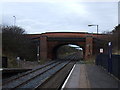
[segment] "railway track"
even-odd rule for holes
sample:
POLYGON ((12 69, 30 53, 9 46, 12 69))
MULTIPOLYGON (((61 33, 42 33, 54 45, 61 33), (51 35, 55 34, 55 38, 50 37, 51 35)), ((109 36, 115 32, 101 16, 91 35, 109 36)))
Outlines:
POLYGON ((29 71, 21 73, 15 76, 11 77, 10 78, 3 81, 2 82, 3 86, 4 85, 12 81, 20 78, 21 77, 29 74, 36 71, 46 67, 56 62, 57 61, 52 61, 50 62, 49 62, 43 65, 41 65, 29 71))
POLYGON ((37 90, 46 89, 47 89, 51 88, 56 90, 60 90, 66 79, 73 67, 76 62, 77 61, 73 61, 69 63, 63 68, 56 73, 50 78, 47 80, 37 88, 37 90))
MULTIPOLYGON (((76 58, 72 56, 68 56, 70 57, 66 57, 64 60, 60 60, 52 61, 50 62, 33 69, 34 70, 28 71, 26 72, 10 78, 7 80, 3 81, 3 86, 2 88, 4 89, 9 88, 14 90, 19 88, 22 89, 28 88, 33 89, 40 88, 40 86, 44 84, 45 85, 46 80, 48 84, 48 80, 61 70, 70 63, 71 63, 71 60, 73 60, 76 58)), ((72 62, 72 64, 68 66, 72 67, 72 66, 75 62, 76 61, 72 62)))

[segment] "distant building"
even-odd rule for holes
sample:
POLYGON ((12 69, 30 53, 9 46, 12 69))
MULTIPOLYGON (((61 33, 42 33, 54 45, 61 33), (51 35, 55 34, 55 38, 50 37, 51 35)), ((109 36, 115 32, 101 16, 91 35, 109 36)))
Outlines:
POLYGON ((118 3, 118 24, 120 24, 120 0, 118 3))

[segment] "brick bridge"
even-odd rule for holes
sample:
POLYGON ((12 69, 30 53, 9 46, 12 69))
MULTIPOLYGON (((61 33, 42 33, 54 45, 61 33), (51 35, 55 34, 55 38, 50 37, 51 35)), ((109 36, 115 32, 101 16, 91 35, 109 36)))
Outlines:
POLYGON ((27 35, 33 38, 31 39, 36 39, 40 42, 38 46, 39 46, 39 56, 40 60, 53 59, 57 58, 56 57, 56 52, 59 47, 63 45, 72 44, 80 46, 82 49, 83 47, 83 51, 84 59, 88 59, 90 57, 95 54, 98 54, 99 53, 99 49, 102 48, 102 44, 100 43, 102 43, 101 38, 102 38, 107 35, 103 34, 95 34, 80 32, 50 32, 50 33, 34 34, 27 35))

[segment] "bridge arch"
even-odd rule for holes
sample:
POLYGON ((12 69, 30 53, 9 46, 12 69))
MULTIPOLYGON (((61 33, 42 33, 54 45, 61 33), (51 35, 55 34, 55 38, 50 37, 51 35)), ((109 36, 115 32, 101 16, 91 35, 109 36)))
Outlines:
MULTIPOLYGON (((58 48, 59 50, 62 46, 66 46, 65 45, 70 47, 69 44, 78 46, 78 47, 83 49, 82 51, 85 52, 84 50, 84 48, 76 43, 63 43, 59 44, 53 47, 52 51, 53 52, 49 54, 52 55, 52 59, 56 59, 58 54, 58 48)), ((75 49, 75 48, 74 47, 74 49, 75 49)), ((76 49, 76 51, 77 51, 77 50, 76 49)))
POLYGON ((93 37, 91 36, 79 37, 81 36, 77 37, 70 37, 72 36, 65 37, 61 37, 55 36, 57 37, 52 37, 44 35, 40 37, 40 43, 41 41, 40 46, 40 56, 42 60, 46 58, 50 59, 54 59, 55 57, 53 52, 53 48, 60 46, 58 45, 66 44, 70 44, 70 43, 81 46, 84 50, 84 59, 86 59, 92 55, 93 48, 92 44, 93 46, 93 37))
POLYGON ((86 60, 94 54, 97 54, 99 51, 99 47, 102 47, 103 44, 100 44, 103 42, 99 41, 100 39, 105 37, 107 35, 103 34, 93 34, 81 32, 52 32, 50 33, 45 33, 33 35, 31 35, 32 38, 36 38, 39 39, 40 42, 39 47, 40 48, 39 53, 40 60, 54 59, 55 58, 54 53, 56 52, 52 52, 55 50, 53 49, 56 49, 62 45, 67 44, 74 44, 82 47, 83 49, 84 55, 84 59, 86 60))

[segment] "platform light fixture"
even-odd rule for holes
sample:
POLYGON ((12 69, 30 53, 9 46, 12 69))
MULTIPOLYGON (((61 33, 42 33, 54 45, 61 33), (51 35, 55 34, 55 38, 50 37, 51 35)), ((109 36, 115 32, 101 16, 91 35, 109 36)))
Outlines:
POLYGON ((94 26, 96 26, 97 28, 97 35, 98 37, 98 25, 92 24, 88 25, 89 27, 94 26))

